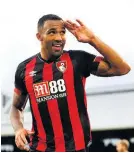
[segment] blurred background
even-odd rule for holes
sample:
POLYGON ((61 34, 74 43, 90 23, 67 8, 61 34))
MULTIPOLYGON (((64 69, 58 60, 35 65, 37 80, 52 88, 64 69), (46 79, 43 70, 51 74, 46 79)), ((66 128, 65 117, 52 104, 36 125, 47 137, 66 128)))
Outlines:
MULTIPOLYGON (((40 51, 40 44, 36 38, 36 30, 38 19, 43 15, 51 13, 59 15, 64 19, 69 19, 75 21, 77 18, 82 20, 99 38, 116 50, 131 67, 131 72, 125 76, 108 78, 95 77, 91 75, 86 82, 86 89, 88 104, 88 110, 92 129, 93 143, 90 148, 90 151, 115 151, 115 146, 118 140, 126 138, 129 141, 130 145, 129 151, 134 151, 134 69, 134 38, 134 1, 132 0, 79 0, 66 1, 60 0, 25 0, 21 1, 15 0, 4 0, 0 2, 0 71, 1 109, 1 151, 19 151, 14 144, 14 133, 9 120, 9 112, 11 105, 14 86, 14 75, 18 64, 24 60, 40 51)), ((92 47, 87 44, 80 43, 69 33, 67 33, 67 40, 65 48, 66 50, 73 49, 81 49, 99 56, 99 53, 92 47)), ((31 129, 31 116, 28 101, 27 103, 24 120, 26 129, 31 129)))

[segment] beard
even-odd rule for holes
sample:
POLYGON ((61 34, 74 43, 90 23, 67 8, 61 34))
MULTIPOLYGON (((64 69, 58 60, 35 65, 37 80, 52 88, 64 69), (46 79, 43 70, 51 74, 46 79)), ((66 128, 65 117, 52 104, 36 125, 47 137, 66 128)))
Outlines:
POLYGON ((48 61, 51 62, 57 60, 63 53, 63 48, 62 50, 58 51, 60 50, 57 51, 57 50, 52 51, 54 50, 51 50, 51 54, 49 51, 49 56, 48 61))
POLYGON ((63 54, 63 49, 61 50, 56 50, 52 51, 52 56, 58 57, 56 56, 61 56, 62 52, 63 54))
POLYGON ((63 50, 65 43, 66 42, 62 42, 62 45, 60 46, 56 46, 53 42, 50 42, 42 44, 42 50, 44 51, 46 56, 48 60, 52 61, 53 59, 53 61, 58 58, 63 54, 63 50))

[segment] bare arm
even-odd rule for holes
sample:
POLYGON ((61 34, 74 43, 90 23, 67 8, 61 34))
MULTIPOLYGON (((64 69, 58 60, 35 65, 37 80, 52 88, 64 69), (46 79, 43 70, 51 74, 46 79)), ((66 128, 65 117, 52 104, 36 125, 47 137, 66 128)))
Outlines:
POLYGON ((15 132, 15 142, 16 144, 19 149, 28 151, 30 149, 26 147, 26 144, 28 144, 26 137, 27 136, 32 134, 35 133, 28 130, 26 130, 23 126, 23 109, 24 109, 27 98, 27 96, 25 95, 18 94, 14 92, 13 99, 13 103, 11 107, 10 114, 10 119, 15 132))
POLYGON ((109 46, 102 41, 98 38, 96 36, 92 38, 90 44, 91 42, 92 46, 96 48, 99 53, 104 56, 104 60, 101 61, 98 68, 97 72, 94 72, 92 73, 98 76, 117 76, 127 74, 130 70, 130 68, 128 64, 119 56, 115 50, 114 50, 109 46))
POLYGON ((96 37, 94 33, 85 26, 80 20, 76 20, 79 24, 79 25, 70 21, 71 20, 67 20, 65 23, 66 28, 74 35, 79 42, 88 43, 94 47, 101 55, 103 55, 104 58, 105 59, 100 62, 97 72, 92 72, 92 74, 94 74, 98 76, 117 76, 126 74, 130 71, 130 67, 129 66, 114 50, 102 41, 97 37, 96 37))
POLYGON ((14 92, 13 99, 13 103, 11 107, 10 114, 10 119, 15 132, 18 130, 23 128, 23 120, 24 122, 23 117, 23 110, 21 110, 21 109, 23 105, 25 100, 26 100, 26 96, 19 95, 14 92))

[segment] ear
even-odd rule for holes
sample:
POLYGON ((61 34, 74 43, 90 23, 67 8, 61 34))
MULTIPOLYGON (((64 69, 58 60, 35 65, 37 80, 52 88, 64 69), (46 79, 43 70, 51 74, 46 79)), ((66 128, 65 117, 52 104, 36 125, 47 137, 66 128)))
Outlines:
POLYGON ((37 33, 36 36, 39 41, 43 41, 42 37, 40 33, 37 33))

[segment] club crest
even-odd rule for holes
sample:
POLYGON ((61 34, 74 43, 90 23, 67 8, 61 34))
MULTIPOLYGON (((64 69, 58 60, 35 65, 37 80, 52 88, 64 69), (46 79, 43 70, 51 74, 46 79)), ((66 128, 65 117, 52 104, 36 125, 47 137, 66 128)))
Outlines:
POLYGON ((67 67, 67 62, 65 61, 60 61, 56 63, 57 69, 63 73, 66 71, 67 67))

